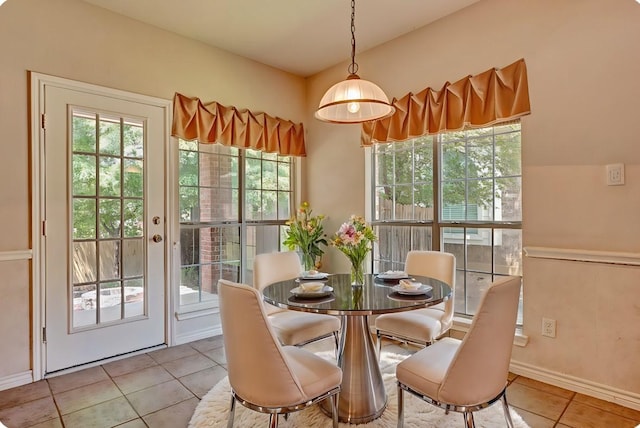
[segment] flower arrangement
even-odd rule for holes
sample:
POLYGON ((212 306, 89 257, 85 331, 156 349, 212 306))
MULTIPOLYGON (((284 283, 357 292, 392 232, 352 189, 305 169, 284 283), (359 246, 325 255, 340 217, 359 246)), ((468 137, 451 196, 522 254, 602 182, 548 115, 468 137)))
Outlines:
POLYGON ((312 211, 308 202, 303 202, 300 206, 295 215, 290 218, 285 224, 289 227, 287 231, 287 236, 283 244, 291 250, 299 249, 302 254, 302 260, 305 270, 310 270, 317 267, 318 260, 324 253, 320 245, 328 245, 325 236, 322 223, 325 216, 321 215, 313 216, 312 211))
POLYGON ((348 257, 351 263, 352 284, 360 284, 364 284, 364 269, 363 264, 369 251, 371 250, 372 244, 377 238, 372 229, 361 216, 352 215, 348 221, 342 224, 337 232, 330 240, 331 244, 348 257))

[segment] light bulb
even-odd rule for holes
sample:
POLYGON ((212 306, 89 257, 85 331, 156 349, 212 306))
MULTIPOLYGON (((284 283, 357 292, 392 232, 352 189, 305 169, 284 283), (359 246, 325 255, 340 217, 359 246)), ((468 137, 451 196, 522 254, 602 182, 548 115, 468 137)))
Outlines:
POLYGON ((358 102, 350 102, 347 104, 347 108, 350 113, 357 113, 360 109, 360 103, 358 102))

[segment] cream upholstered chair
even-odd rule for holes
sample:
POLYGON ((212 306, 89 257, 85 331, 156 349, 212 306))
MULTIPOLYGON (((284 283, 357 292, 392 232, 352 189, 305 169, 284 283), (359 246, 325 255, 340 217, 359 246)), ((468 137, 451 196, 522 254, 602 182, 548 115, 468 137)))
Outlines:
POLYGON ((444 282, 452 288, 452 295, 444 302, 434 306, 422 309, 381 315, 375 319, 378 350, 380 356, 382 336, 427 346, 431 344, 439 337, 450 329, 453 321, 456 259, 453 254, 437 251, 421 251, 413 250, 408 252, 405 263, 405 271, 410 275, 418 275, 430 277, 444 282))
POLYGON ((455 411, 463 413, 467 428, 475 426, 472 412, 487 407, 502 398, 507 426, 513 427, 506 396, 506 387, 517 317, 521 282, 521 277, 506 277, 495 281, 485 292, 470 328, 462 341, 447 337, 405 359, 396 368, 398 391, 398 428, 403 428, 403 391, 407 391, 428 402, 449 411, 455 411))
MULTIPOLYGON (((310 313, 278 308, 269 304, 264 304, 270 323, 281 343, 285 345, 291 345, 302 346, 317 340, 333 336, 336 349, 338 348, 338 333, 340 329, 340 322, 338 318, 330 315, 310 313)), ((298 254, 294 252, 273 252, 256 255, 253 266, 253 286, 261 292, 268 284, 298 277, 302 269, 298 254)))
POLYGON ((342 378, 342 370, 334 364, 306 350, 292 346, 281 346, 267 319, 259 291, 247 285, 219 279, 218 288, 224 346, 227 363, 228 376, 232 391, 228 428, 233 427, 236 400, 252 410, 270 414, 270 427, 275 428, 278 424, 278 415, 297 411, 326 399, 330 399, 334 428, 338 427, 337 399, 342 378))

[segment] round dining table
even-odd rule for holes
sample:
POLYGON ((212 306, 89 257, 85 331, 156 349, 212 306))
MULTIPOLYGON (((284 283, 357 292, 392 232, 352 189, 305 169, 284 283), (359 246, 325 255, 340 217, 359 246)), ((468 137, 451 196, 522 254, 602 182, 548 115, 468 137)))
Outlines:
MULTIPOLYGON (((366 423, 381 416, 387 404, 387 397, 373 339, 369 327, 369 316, 418 309, 438 304, 451 297, 451 288, 444 282, 431 278, 411 275, 410 280, 424 284, 423 289, 432 288, 425 293, 408 295, 406 290, 398 286, 399 278, 381 280, 380 275, 366 274, 363 285, 351 285, 351 274, 332 274, 321 281, 325 285, 323 292, 300 295, 301 285, 310 281, 294 278, 269 285, 263 289, 263 297, 266 302, 277 307, 300 311, 341 316, 341 331, 338 349, 338 366, 343 370, 343 375, 338 408, 340 421, 355 424, 366 423)), ((331 411, 328 406, 322 406, 326 413, 331 411)))

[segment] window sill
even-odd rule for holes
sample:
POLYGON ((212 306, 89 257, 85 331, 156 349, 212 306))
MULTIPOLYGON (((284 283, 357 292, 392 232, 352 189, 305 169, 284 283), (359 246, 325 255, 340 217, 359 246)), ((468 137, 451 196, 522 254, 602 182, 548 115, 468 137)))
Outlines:
MULTIPOLYGON (((452 330, 458 331, 466 333, 471 325, 472 320, 467 318, 459 317, 454 317, 453 323, 452 330)), ((525 347, 528 343, 528 336, 524 335, 522 331, 522 327, 517 327, 514 339, 514 346, 525 347)))
POLYGON ((179 310, 175 312, 175 316, 178 321, 213 315, 219 314, 219 306, 217 301, 213 302, 204 302, 185 306, 181 306, 179 310))

